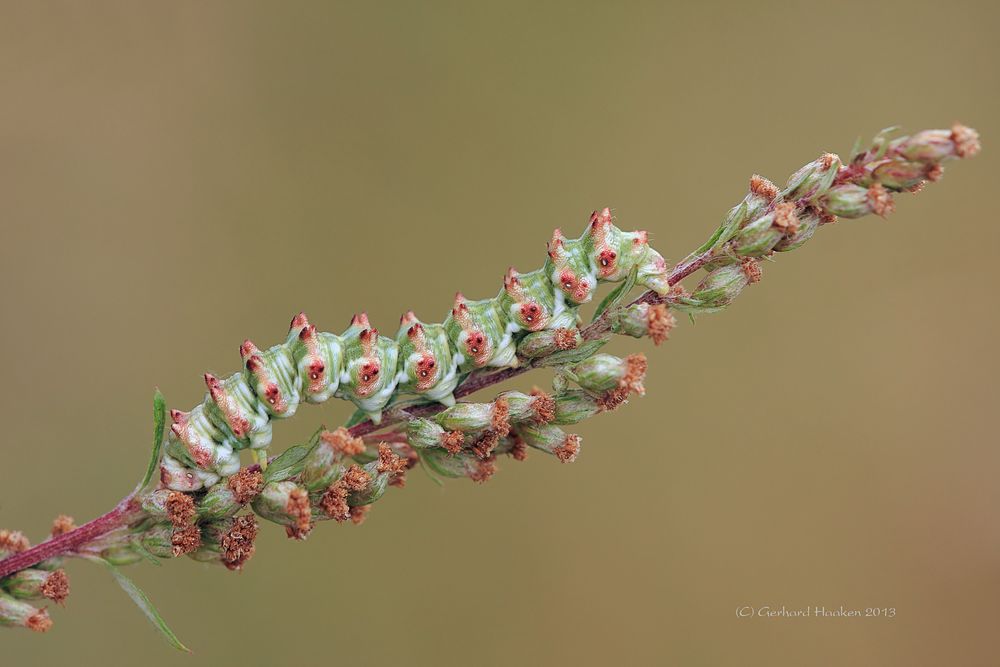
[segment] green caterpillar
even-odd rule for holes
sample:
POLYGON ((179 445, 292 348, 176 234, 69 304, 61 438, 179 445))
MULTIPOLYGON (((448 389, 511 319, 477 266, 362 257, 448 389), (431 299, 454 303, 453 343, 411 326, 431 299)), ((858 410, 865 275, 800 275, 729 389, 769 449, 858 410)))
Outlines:
POLYGON ((208 391, 204 401, 189 412, 171 410, 172 423, 160 472, 163 483, 175 491, 195 491, 239 471, 239 451, 250 448, 259 457, 272 439, 272 420, 291 417, 302 402, 321 403, 334 396, 351 401, 376 424, 380 422, 383 409, 398 395, 414 395, 449 406, 455 404, 454 390, 467 375, 480 367, 505 368, 518 366, 517 347, 525 337, 546 330, 575 327, 579 320, 578 306, 591 300, 599 282, 618 282, 635 272, 637 283, 664 295, 669 288, 667 267, 663 257, 649 246, 645 232, 623 232, 613 225, 609 208, 593 212, 587 230, 576 240, 568 240, 556 229, 548 246, 548 257, 543 268, 526 274, 508 270, 500 293, 494 298, 471 302, 458 293, 450 314, 442 324, 423 323, 410 311, 403 316, 395 340, 381 335, 364 314, 354 316, 348 329, 341 335, 318 331, 302 313, 293 319, 286 341, 263 352, 248 340, 240 348, 244 369, 225 379, 204 375, 208 391))

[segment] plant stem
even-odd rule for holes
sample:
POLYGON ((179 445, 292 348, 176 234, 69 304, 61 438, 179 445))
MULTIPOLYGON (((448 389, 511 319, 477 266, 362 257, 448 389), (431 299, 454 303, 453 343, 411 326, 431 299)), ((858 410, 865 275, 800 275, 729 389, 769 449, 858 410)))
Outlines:
MULTIPOLYGON (((76 552, 80 547, 128 523, 130 516, 135 509, 134 495, 130 494, 116 505, 114 509, 62 535, 45 541, 22 552, 16 553, 0 561, 0 578, 37 564, 47 559, 76 552)), ((518 367, 491 373, 474 373, 454 392, 457 399, 520 375, 537 367, 538 359, 518 367)), ((358 437, 372 433, 410 418, 432 415, 444 409, 443 405, 435 403, 415 407, 395 414, 389 412, 378 427, 370 421, 362 422, 349 429, 351 435, 358 437)), ((675 284, 703 266, 713 256, 710 251, 680 264, 674 268, 669 277, 670 285, 675 284)), ((586 340, 596 339, 608 331, 610 326, 610 313, 606 313, 582 330, 581 335, 586 340)), ((663 303, 668 299, 648 290, 631 303, 663 303)), ((251 468, 259 468, 261 464, 255 463, 251 468)))

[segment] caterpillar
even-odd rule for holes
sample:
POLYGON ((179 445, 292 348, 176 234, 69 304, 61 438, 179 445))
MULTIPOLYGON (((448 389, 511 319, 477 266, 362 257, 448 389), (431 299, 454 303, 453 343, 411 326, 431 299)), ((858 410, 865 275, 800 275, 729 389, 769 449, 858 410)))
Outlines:
POLYGON ((399 396, 410 395, 449 406, 455 403, 454 390, 474 369, 486 368, 504 369, 519 366, 517 347, 528 337, 547 330, 575 328, 580 319, 577 309, 592 299, 599 282, 619 282, 634 274, 636 283, 663 295, 669 290, 667 266, 662 256, 649 245, 646 231, 625 232, 614 226, 609 208, 593 212, 586 230, 578 239, 568 239, 557 228, 547 245, 548 255, 543 268, 523 274, 509 268, 497 297, 470 302, 459 292, 444 323, 422 323, 412 311, 403 315, 395 339, 381 335, 364 313, 354 316, 347 330, 339 335, 317 330, 303 313, 293 318, 285 342, 262 351, 248 339, 239 347, 244 368, 223 380, 206 372, 204 379, 208 390, 202 403, 188 411, 170 410, 171 428, 167 436, 160 476, 164 486, 177 491, 193 491, 208 487, 240 470, 239 452, 249 448, 257 460, 266 461, 266 449, 272 440, 272 420, 292 417, 302 402, 322 403, 333 397, 349 400, 375 424, 380 423, 383 409, 399 396))

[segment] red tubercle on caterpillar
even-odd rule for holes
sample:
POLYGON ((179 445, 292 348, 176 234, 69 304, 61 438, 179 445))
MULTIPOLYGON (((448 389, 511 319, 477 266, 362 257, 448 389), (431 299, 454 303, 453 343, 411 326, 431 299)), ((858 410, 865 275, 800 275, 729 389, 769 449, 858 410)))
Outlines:
POLYGON ((187 431, 189 427, 189 419, 190 413, 183 412, 175 409, 170 409, 170 416, 172 421, 171 430, 178 439, 184 444, 185 448, 192 459, 199 467, 207 467, 213 462, 213 452, 208 448, 200 446, 198 438, 189 438, 187 431))
POLYGON ((524 297, 523 287, 519 279, 519 275, 514 267, 509 267, 507 272, 504 277, 504 288, 508 295, 516 302, 520 302, 524 297))
MULTIPOLYGON (((363 360, 358 368, 357 385, 354 390, 358 396, 364 397, 370 394, 378 383, 381 370, 381 363, 378 357, 376 347, 379 334, 378 330, 374 328, 367 328, 359 333, 359 339, 363 355, 363 360)), ((367 323, 367 317, 364 317, 364 322, 367 323)), ((359 320, 356 315, 355 320, 359 320)))
POLYGON ((242 438, 246 436, 249 431, 250 427, 248 420, 240 416, 233 407, 231 400, 225 391, 220 380, 210 373, 204 373, 204 379, 213 400, 223 413, 229 426, 233 433, 238 438, 242 438))
MULTIPOLYGON (((316 327, 308 323, 303 313, 296 317, 301 318, 300 323, 302 327, 299 333, 298 338, 306 347, 309 358, 308 369, 309 389, 310 393, 317 393, 323 390, 325 378, 326 366, 318 349, 317 332, 316 327)), ((296 320, 293 320, 293 329, 296 328, 296 320)))
POLYGON ((409 310, 401 316, 400 321, 400 327, 408 324, 414 324, 418 322, 418 319, 413 310, 409 310))
POLYGON ((263 386, 262 398, 269 404, 275 413, 282 414, 287 410, 288 406, 282 395, 279 387, 269 375, 263 363, 260 350, 249 340, 245 340, 240 349, 243 360, 248 371, 253 374, 259 384, 263 386))
POLYGON ((474 361, 477 366, 483 366, 489 361, 491 354, 490 343, 482 331, 473 325, 464 296, 458 291, 455 298, 455 302, 452 312, 452 316, 462 329, 466 336, 465 343, 466 352, 474 361))
POLYGON ((360 314, 356 314, 352 317, 350 325, 353 327, 358 327, 366 329, 371 328, 371 326, 366 312, 361 312, 360 314))
POLYGON ((418 322, 411 325, 406 334, 420 357, 416 365, 417 389, 426 390, 432 387, 437 379, 438 367, 436 356, 427 348, 424 327, 418 322))
POLYGON ((310 326, 307 316, 304 312, 301 312, 292 318, 290 325, 290 330, 292 330, 310 326))
POLYGON ((565 250, 564 243, 566 239, 558 227, 553 232, 552 238, 547 247, 548 254, 551 260, 558 265, 565 260, 565 250))

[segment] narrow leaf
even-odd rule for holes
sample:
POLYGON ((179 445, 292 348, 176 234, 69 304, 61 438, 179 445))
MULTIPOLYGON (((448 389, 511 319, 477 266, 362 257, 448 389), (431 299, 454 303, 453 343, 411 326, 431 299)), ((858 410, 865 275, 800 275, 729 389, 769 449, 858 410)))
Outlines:
POLYGON ((628 275, 625 280, 601 301, 596 310, 593 320, 596 320, 607 311, 619 305, 631 291, 636 284, 638 268, 636 266, 628 275))
POLYGON ((367 414, 358 408, 347 421, 344 425, 345 428, 349 428, 363 422, 367 420, 368 418, 367 414))
POLYGON ((115 566, 106 560, 99 559, 109 570, 117 582, 144 614, 152 624, 174 648, 187 652, 191 652, 176 636, 167 625, 144 592, 115 566))
POLYGON ((267 469, 264 473, 264 482, 281 481, 285 480, 301 472, 304 464, 304 460, 312 448, 308 445, 294 445, 285 450, 283 453, 270 462, 267 469))
POLYGON ((153 478, 159 468, 160 460, 160 456, 165 428, 166 416, 165 400, 161 392, 157 389, 154 394, 153 401, 153 413, 154 423, 152 449, 150 458, 145 475, 142 480, 135 489, 136 493, 145 488, 153 478))
POLYGON ((151 563, 157 566, 161 566, 162 564, 159 558, 158 558, 142 543, 141 536, 134 536, 129 542, 134 551, 151 563))

